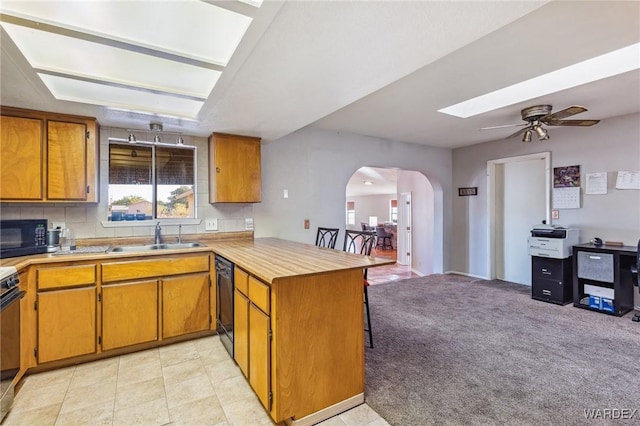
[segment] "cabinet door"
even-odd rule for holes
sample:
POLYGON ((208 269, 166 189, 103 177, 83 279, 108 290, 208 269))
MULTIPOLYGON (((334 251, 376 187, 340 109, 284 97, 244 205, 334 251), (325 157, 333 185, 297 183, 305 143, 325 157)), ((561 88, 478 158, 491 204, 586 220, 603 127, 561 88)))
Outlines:
POLYGON ((87 147, 86 136, 87 128, 85 124, 63 122, 57 121, 48 121, 47 160, 47 198, 51 200, 86 200, 87 194, 87 173, 86 169, 87 147))
POLYGON ((166 338, 210 329, 209 294, 209 273, 204 273, 164 279, 162 285, 162 337, 166 338))
POLYGON ((271 361, 270 356, 271 352, 269 331, 270 333, 270 318, 256 307, 252 303, 249 308, 249 382, 263 405, 268 411, 271 409, 269 396, 271 387, 270 381, 271 377, 271 361))
POLYGON ((2 158, 2 167, 0 167, 0 200, 39 200, 43 199, 42 184, 42 163, 43 159, 42 146, 42 120, 7 116, 0 116, 0 158, 2 158))
POLYGON ((102 287, 102 350, 108 350, 146 342, 158 340, 158 282, 154 280, 145 281, 120 284, 106 285, 102 287))
POLYGON ((38 362, 42 363, 96 352, 96 287, 91 287, 38 293, 37 299, 38 323, 38 362))
POLYGON ((234 303, 234 358, 245 377, 249 377, 249 305, 249 301, 237 288, 235 292, 234 303))
POLYGON ((210 191, 210 202, 261 202, 261 168, 260 139, 256 138, 215 133, 211 136, 210 141, 210 191))

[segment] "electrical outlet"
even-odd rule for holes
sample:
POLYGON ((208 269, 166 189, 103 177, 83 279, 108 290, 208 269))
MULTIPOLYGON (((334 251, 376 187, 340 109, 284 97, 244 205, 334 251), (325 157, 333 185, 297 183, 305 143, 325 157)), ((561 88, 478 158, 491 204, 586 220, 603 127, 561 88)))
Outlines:
POLYGON ((253 218, 245 218, 245 230, 253 230, 254 228, 253 218))
POLYGON ((205 219, 205 230, 208 231, 217 231, 218 229, 218 219, 216 218, 209 218, 205 219))
POLYGON ((63 222, 52 222, 51 227, 52 229, 56 229, 59 227, 60 229, 64 229, 66 228, 66 224, 63 222))
POLYGON ((305 219, 304 222, 304 229, 309 229, 310 227, 310 221, 309 219, 305 219))

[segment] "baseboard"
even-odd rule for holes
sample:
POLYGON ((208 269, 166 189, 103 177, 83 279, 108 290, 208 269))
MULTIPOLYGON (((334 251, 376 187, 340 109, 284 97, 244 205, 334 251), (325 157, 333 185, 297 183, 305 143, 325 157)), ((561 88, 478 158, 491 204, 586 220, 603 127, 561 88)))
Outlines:
POLYGON ((445 274, 454 274, 466 276, 472 278, 474 278, 486 280, 490 280, 490 279, 486 277, 468 273, 456 271, 446 271, 445 274))
POLYGON ((361 393, 331 406, 296 420, 290 419, 285 420, 286 426, 309 426, 314 425, 327 419, 364 403, 364 393, 361 393))
POLYGON ((422 277, 426 275, 424 274, 423 274, 419 271, 412 268, 411 271, 414 274, 419 275, 417 276, 422 277))

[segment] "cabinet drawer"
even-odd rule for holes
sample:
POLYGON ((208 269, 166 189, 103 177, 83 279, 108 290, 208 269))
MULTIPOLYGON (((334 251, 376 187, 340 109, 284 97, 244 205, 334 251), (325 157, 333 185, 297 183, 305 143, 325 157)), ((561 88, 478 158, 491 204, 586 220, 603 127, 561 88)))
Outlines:
POLYGON ((605 253, 578 251, 577 256, 578 254, 577 265, 577 274, 579 278, 583 278, 612 283, 614 280, 614 263, 613 254, 605 253))
POLYGON ((107 263, 103 263, 102 268, 102 282, 109 282, 136 279, 174 275, 186 273, 201 272, 209 272, 209 256, 192 256, 190 257, 179 257, 161 258, 120 262, 107 263))
POLYGON ((234 271, 234 285, 236 289, 244 295, 248 297, 248 282, 249 274, 235 266, 234 271))
POLYGON ((83 265, 64 267, 38 269, 37 274, 37 284, 38 290, 66 287, 74 287, 96 283, 96 264, 83 265))
POLYGON ((250 275, 248 284, 249 288, 249 297, 250 301, 264 312, 268 314, 270 313, 270 288, 265 284, 250 275))
POLYGON ((561 259, 554 259, 537 257, 533 256, 532 259, 532 276, 535 278, 549 279, 556 280, 563 280, 563 263, 561 259))

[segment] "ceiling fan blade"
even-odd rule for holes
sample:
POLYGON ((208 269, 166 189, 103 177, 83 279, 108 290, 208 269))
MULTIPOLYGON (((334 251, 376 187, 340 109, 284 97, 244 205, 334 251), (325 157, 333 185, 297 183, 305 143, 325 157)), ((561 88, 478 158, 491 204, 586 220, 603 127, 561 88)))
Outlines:
POLYGON ((479 130, 488 130, 495 129, 512 127, 521 126, 526 126, 529 124, 527 123, 523 123, 521 124, 514 124, 504 125, 485 127, 484 127, 479 130))
POLYGON ((530 130, 530 127, 525 127, 506 137, 505 139, 507 139, 518 136, 524 133, 528 130, 530 130))
POLYGON ((601 120, 556 120, 546 121, 545 119, 544 123, 550 126, 592 126, 598 123, 601 120))
POLYGON ((584 107, 580 106, 573 105, 562 110, 552 113, 540 118, 540 121, 547 122, 547 121, 560 120, 564 118, 584 112, 588 111, 588 109, 584 107))

